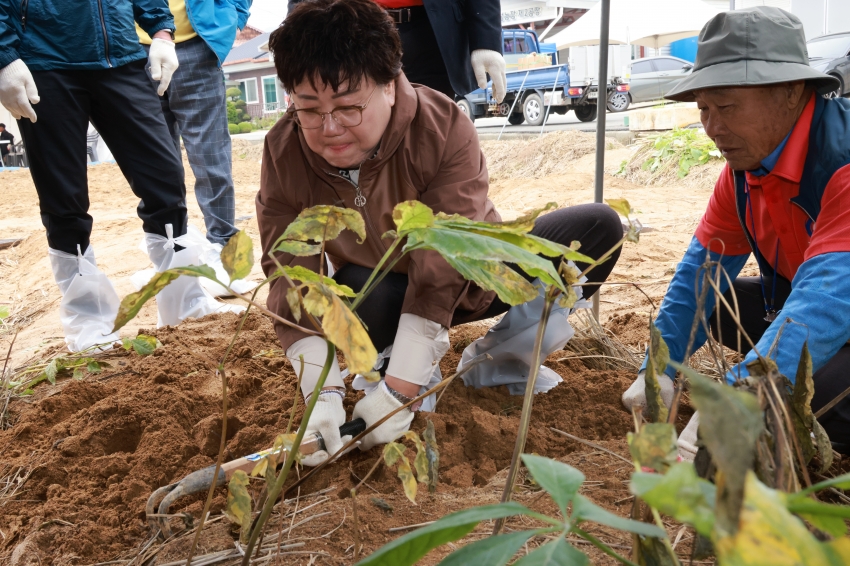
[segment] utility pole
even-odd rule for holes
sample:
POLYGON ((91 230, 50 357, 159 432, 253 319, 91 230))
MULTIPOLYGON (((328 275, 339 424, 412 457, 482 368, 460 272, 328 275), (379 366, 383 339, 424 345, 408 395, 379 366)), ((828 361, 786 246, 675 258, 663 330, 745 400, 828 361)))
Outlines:
POLYGON ((729 9, 730 11, 734 11, 735 9, 735 0, 729 0, 729 9))
MULTIPOLYGON (((597 106, 596 155, 595 184, 595 194, 594 202, 603 203, 603 193, 606 121, 609 38, 610 0, 601 0, 600 37, 598 79, 597 106)), ((599 291, 593 295, 593 314, 595 319, 599 320, 599 291)))

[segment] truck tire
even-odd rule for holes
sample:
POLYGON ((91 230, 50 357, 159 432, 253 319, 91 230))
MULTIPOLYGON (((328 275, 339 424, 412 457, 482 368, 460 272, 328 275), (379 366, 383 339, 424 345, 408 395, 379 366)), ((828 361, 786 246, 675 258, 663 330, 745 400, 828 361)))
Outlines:
POLYGON ((543 122, 545 117, 546 111, 542 98, 538 93, 532 93, 527 96, 523 102, 523 115, 526 123, 531 126, 540 126, 543 122))
POLYGON ((457 104, 463 114, 465 114, 474 124, 475 118, 470 103, 465 99, 461 99, 457 101, 457 104))
POLYGON ((597 118, 597 113, 598 109, 596 104, 586 104, 588 105, 579 106, 575 108, 575 113, 577 118, 582 122, 591 122, 597 118))
POLYGON ((525 120, 525 116, 521 113, 515 113, 508 116, 508 122, 512 125, 521 125, 525 120))
POLYGON ((621 112, 627 110, 631 102, 629 94, 625 92, 620 92, 614 91, 608 98, 607 109, 611 112, 621 112))

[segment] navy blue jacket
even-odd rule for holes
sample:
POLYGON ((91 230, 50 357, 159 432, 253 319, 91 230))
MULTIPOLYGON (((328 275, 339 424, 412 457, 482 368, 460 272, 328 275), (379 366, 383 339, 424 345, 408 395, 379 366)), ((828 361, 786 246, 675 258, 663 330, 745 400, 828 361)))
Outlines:
POLYGON ((64 69, 89 70, 117 67, 147 57, 135 33, 134 19, 150 36, 163 29, 173 29, 175 25, 166 0, 1 0, 0 5, 0 69, 20 57, 32 71, 60 70, 64 69))

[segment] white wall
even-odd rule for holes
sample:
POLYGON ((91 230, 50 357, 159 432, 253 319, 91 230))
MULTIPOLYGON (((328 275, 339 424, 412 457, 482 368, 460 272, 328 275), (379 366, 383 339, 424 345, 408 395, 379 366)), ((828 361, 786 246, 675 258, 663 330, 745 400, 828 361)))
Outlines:
MULTIPOLYGON (((850 31, 850 0, 733 0, 735 9, 742 9, 757 6, 773 6, 789 11, 799 17, 804 26, 805 34, 807 39, 830 33, 850 31)), ((728 10, 730 5, 729 0, 703 0, 709 4, 728 10)))

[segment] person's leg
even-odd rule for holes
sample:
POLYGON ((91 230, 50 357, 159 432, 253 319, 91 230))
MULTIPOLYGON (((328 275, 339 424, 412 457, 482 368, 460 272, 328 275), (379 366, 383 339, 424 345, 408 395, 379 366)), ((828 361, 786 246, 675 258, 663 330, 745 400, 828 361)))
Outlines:
MULTIPOLYGON (((592 258, 599 259, 623 238, 623 226, 618 214, 606 204, 593 203, 568 207, 541 216, 537 220, 531 234, 553 242, 568 246, 574 241, 582 243, 579 252, 592 258)), ((617 248, 609 259, 590 270, 586 275, 589 285, 583 286, 583 296, 589 299, 612 272, 621 252, 621 248, 617 248)), ((580 272, 587 268, 588 264, 576 263, 580 272)), ((560 262, 559 258, 555 263, 557 268, 560 262)))
POLYGON ((440 92, 453 99, 455 94, 432 27, 424 8, 418 9, 414 8, 416 12, 412 21, 397 25, 402 45, 402 64, 404 73, 410 82, 422 84, 440 92))
MULTIPOLYGON (((400 318, 408 281, 408 275, 390 272, 357 308, 356 313, 363 322, 372 341, 379 353, 394 342, 400 318)), ((356 292, 361 290, 371 274, 373 270, 354 264, 346 264, 332 276, 337 282, 348 286, 356 292)))
MULTIPOLYGON (((814 394, 811 405, 813 411, 817 412, 850 386, 850 345, 844 345, 829 362, 813 374, 814 394)), ((818 419, 837 449, 841 454, 850 455, 850 395, 839 402, 818 419)))
MULTIPOLYGON (((623 227, 618 215, 608 205, 593 203, 564 208, 539 217, 530 233, 536 236, 567 246, 576 240, 581 243, 580 252, 597 260, 612 248, 623 238, 623 227)), ((587 273, 587 282, 592 284, 582 286, 583 298, 590 298, 611 273, 620 255, 619 247, 609 259, 587 273)), ((504 314, 511 307, 496 297, 487 310, 480 315, 470 318, 464 313, 458 313, 455 317, 459 324, 490 318, 504 314)), ((511 266, 530 282, 534 279, 516 266, 511 266)), ((577 262, 578 269, 582 271, 589 265, 577 262)), ((560 257, 552 261, 557 268, 560 264, 560 257)))
POLYGON ((18 120, 19 128, 27 149, 30 171, 39 199, 41 218, 46 229, 49 247, 76 256, 78 244, 84 253, 88 247, 93 221, 88 213, 89 203, 86 166, 86 136, 90 100, 85 88, 85 76, 91 71, 33 71, 33 77, 41 97, 37 112, 38 120, 34 123, 27 119, 18 120))
POLYGON ((189 162, 195 177, 195 195, 203 214, 209 242, 225 245, 237 231, 235 224, 235 191, 232 179, 232 163, 231 142, 227 121, 224 78, 216 56, 201 38, 196 38, 176 45, 180 66, 173 76, 163 104, 167 121, 170 113, 177 124, 172 129, 179 154, 179 137, 183 140, 189 162))
POLYGON ((145 73, 145 61, 141 60, 117 68, 96 72, 98 77, 92 80, 91 120, 109 147, 134 193, 141 199, 138 209, 145 233, 167 236, 165 225, 172 224, 174 237, 185 234, 188 224, 182 164, 173 144, 155 89, 145 73))
MULTIPOLYGON (((734 307, 736 298, 741 323, 748 336, 756 344, 771 323, 765 319, 766 315, 761 280, 757 277, 739 277, 733 283, 732 288, 725 292, 724 297, 730 306, 734 307)), ((717 307, 709 319, 712 336, 728 348, 745 353, 749 351, 749 342, 742 337, 739 349, 738 338, 738 326, 725 307, 719 304, 720 321, 718 326, 717 307)), ((776 295, 775 300, 776 308, 781 309, 791 291, 791 283, 783 277, 779 277, 776 282, 776 295)), ((773 282, 772 278, 766 278, 764 284, 766 289, 773 289, 773 282)))

